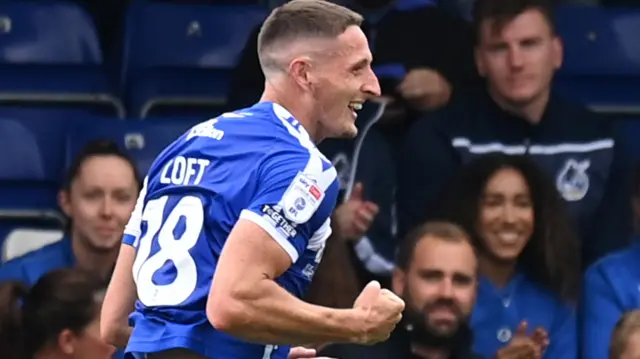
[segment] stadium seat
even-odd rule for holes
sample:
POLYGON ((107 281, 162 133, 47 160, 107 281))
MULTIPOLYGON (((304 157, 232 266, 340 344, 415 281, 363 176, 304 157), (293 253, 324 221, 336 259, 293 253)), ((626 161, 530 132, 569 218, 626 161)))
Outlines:
POLYGON ((3 80, 0 84, 0 104, 29 105, 84 106, 103 109, 107 112, 124 117, 124 105, 113 95, 112 84, 103 70, 101 50, 91 18, 76 4, 64 2, 38 2, 0 1, 0 76, 3 80))
POLYGON ((266 8, 258 6, 220 6, 200 4, 183 4, 144 2, 136 2, 130 7, 127 15, 123 70, 123 80, 127 88, 127 104, 136 117, 145 118, 164 111, 193 108, 205 109, 207 115, 212 115, 224 106, 230 74, 242 49, 252 29, 266 17, 266 8))
POLYGON ((582 101, 594 109, 602 112, 627 114, 640 112, 640 42, 635 38, 640 31, 640 11, 627 9, 605 9, 597 7, 563 7, 557 11, 557 30, 564 42, 564 63, 556 78, 557 88, 571 97, 582 101))
MULTIPOLYGON (((66 134, 71 122, 53 120, 40 116, 36 113, 29 114, 26 110, 13 113, 7 110, 0 110, 0 241, 16 228, 61 228, 65 219, 58 209, 57 198, 64 158, 64 149, 66 134)), ((11 248, 15 247, 12 243, 11 248)))
POLYGON ((2 221, 0 219, 0 241, 2 241, 2 255, 1 262, 3 263, 15 258, 36 250, 53 243, 57 242, 61 240, 64 232, 61 228, 47 228, 37 224, 34 224, 28 227, 22 227, 19 221, 13 222, 14 226, 7 231, 5 226, 2 225, 2 221))
POLYGON ((91 141, 99 139, 106 139, 114 141, 122 148, 129 152, 136 162, 140 176, 145 176, 154 159, 164 148, 181 135, 195 123, 188 120, 162 121, 115 121, 111 119, 102 119, 104 120, 85 121, 74 128, 69 134, 67 140, 66 161, 68 165, 85 145, 91 141))

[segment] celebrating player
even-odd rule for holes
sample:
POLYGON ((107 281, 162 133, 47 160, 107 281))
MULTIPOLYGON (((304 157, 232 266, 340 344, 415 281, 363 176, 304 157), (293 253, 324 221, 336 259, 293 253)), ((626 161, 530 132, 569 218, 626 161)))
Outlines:
POLYGON ((314 145, 326 137, 356 136, 355 118, 364 101, 380 92, 377 80, 370 66, 372 58, 366 38, 360 28, 362 17, 346 8, 321 0, 294 0, 274 10, 262 26, 258 43, 258 54, 266 79, 265 90, 260 102, 252 107, 225 114, 195 126, 163 151, 152 165, 125 233, 121 250, 103 308, 101 323, 103 336, 112 343, 126 347, 127 354, 147 358, 286 359, 291 345, 319 342, 349 342, 369 344, 385 340, 401 317, 404 302, 372 281, 363 291, 351 309, 338 310, 308 304, 301 300, 321 259, 326 240, 331 232, 330 215, 335 206, 338 189, 336 170, 314 145), (131 311, 132 330, 127 324, 127 316, 131 311))

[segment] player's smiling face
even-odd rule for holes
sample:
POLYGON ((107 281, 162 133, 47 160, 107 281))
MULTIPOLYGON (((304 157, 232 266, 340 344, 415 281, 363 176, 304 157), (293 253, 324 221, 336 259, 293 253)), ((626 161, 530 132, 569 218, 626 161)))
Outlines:
POLYGON ((318 105, 318 109, 321 125, 327 137, 354 137, 358 134, 355 122, 357 113, 367 99, 371 97, 380 95, 380 89, 378 81, 371 68, 372 57, 366 37, 359 27, 352 26, 339 36, 332 46, 332 50, 325 63, 321 65, 315 75, 319 80, 316 86, 314 95, 318 105))

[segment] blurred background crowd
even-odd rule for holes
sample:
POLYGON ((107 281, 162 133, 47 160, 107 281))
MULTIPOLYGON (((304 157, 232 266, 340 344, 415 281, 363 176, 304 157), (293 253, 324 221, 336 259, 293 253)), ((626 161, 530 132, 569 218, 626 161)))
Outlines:
MULTIPOLYGON (((640 220, 640 58, 640 1, 632 0, 336 0, 362 13, 384 99, 368 102, 357 117, 359 136, 354 140, 326 140, 318 146, 339 171, 342 194, 332 218, 333 233, 306 300, 335 307, 349 307, 366 282, 375 278, 407 301, 405 319, 387 342, 369 348, 350 345, 318 346, 325 355, 346 359, 375 358, 640 359, 640 295, 640 244, 636 243, 640 220)), ((0 8, 0 281, 0 350, 3 358, 106 358, 123 356, 100 339, 98 313, 103 292, 113 270, 123 230, 136 201, 144 175, 159 151, 195 123, 256 103, 264 87, 255 46, 260 24, 278 1, 147 0, 1 1, 0 8)))

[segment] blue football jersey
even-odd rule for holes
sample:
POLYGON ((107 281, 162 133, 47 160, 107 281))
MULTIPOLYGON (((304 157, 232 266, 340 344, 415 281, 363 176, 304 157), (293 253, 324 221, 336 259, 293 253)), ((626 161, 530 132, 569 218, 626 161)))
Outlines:
POLYGON ((265 230, 290 255, 293 265, 276 281, 296 297, 303 297, 321 258, 326 240, 331 233, 330 216, 334 208, 339 188, 336 172, 332 165, 319 151, 303 127, 282 106, 265 101, 246 109, 228 113, 194 126, 163 151, 152 164, 133 214, 126 228, 123 242, 137 249, 133 272, 138 294, 136 308, 131 317, 134 330, 127 348, 127 354, 151 353, 175 348, 185 348, 204 356, 216 359, 286 359, 290 347, 254 344, 230 336, 213 328, 206 316, 206 302, 219 256, 231 229, 240 218, 252 221, 265 230))

